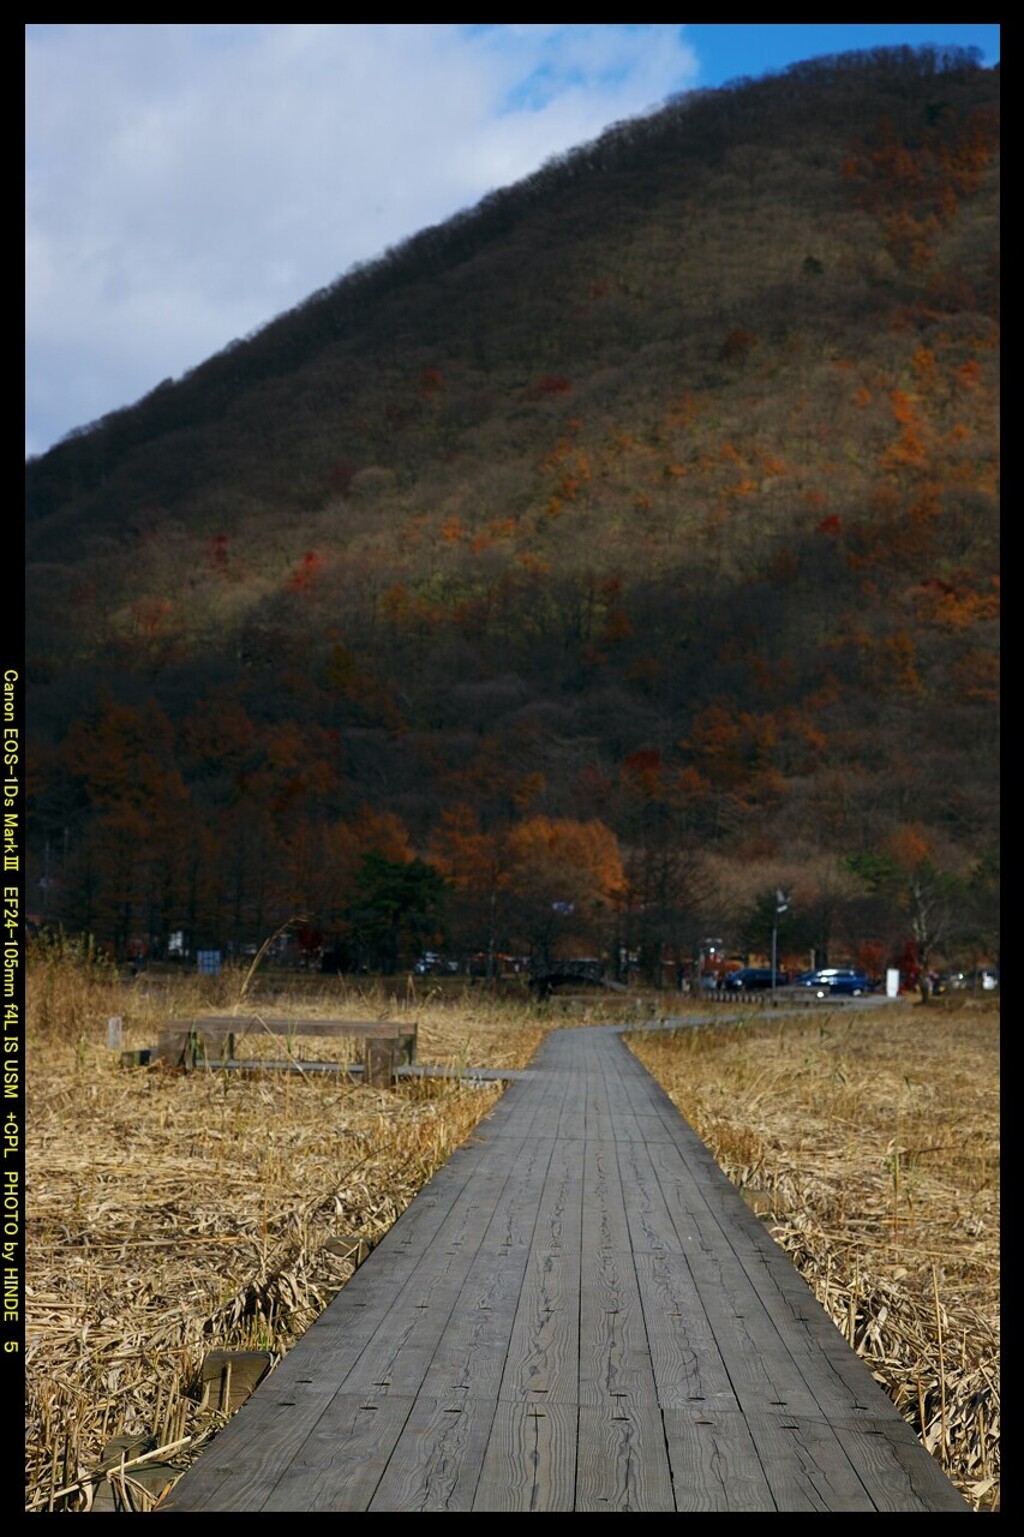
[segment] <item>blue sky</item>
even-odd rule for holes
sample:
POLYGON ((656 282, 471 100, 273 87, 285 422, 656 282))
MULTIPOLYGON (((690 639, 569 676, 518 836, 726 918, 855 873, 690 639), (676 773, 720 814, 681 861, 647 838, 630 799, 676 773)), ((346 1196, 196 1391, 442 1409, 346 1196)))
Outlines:
POLYGON ((987 65, 999 60, 1000 25, 786 24, 31 24, 26 27, 26 454, 42 453, 67 432, 127 404, 261 326, 365 260, 528 174, 551 156, 594 138, 613 122, 654 109, 673 93, 759 75, 823 54, 903 44, 978 47, 987 65))

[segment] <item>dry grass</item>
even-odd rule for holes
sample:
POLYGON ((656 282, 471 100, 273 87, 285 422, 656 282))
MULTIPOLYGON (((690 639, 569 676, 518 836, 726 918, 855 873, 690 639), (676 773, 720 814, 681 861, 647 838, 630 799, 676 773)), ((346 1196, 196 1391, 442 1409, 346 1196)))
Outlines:
MULTIPOLYGON (((452 1079, 408 1081, 386 1092, 341 1075, 182 1073, 164 1066, 126 1070, 106 1043, 108 1017, 122 1017, 126 1049, 151 1045, 167 1015, 229 1007, 239 977, 123 987, 100 966, 37 953, 30 970, 27 1315, 27 1495, 30 1508, 89 1509, 106 1445, 121 1436, 158 1450, 172 1477, 224 1423, 224 1414, 202 1405, 198 1385, 204 1356, 213 1348, 286 1351, 352 1274, 353 1262, 330 1252, 330 1238, 359 1236, 372 1246, 500 1095, 500 1085, 452 1079)), ((305 987, 293 1010, 308 1016, 416 1018, 419 1060, 451 1067, 525 1065, 546 1030, 531 1005, 501 1006, 481 991, 455 1005, 434 995, 396 1000, 375 989, 344 990, 305 987)), ((131 1480, 111 1479, 120 1507, 150 1509, 161 1482, 131 1480)))
POLYGON ((802 1273, 814 1294, 965 1497, 979 1510, 999 1508, 999 1003, 950 1001, 922 1006, 754 1019, 744 1025, 640 1035, 630 1045, 667 1091, 802 1273))
MULTIPOLYGON (((139 980, 127 987, 87 957, 38 951, 30 957, 28 1082, 27 1490, 30 1509, 89 1510, 97 1489, 119 1509, 147 1510, 223 1424, 226 1415, 204 1403, 198 1385, 204 1356, 212 1349, 287 1350, 352 1274, 353 1262, 332 1252, 330 1239, 356 1235, 372 1246, 494 1102, 501 1087, 452 1078, 409 1080, 386 1092, 345 1077, 179 1073, 164 1067, 127 1069, 106 1045, 107 1017, 123 1019, 126 1048, 151 1045, 167 1016, 231 1009, 245 977, 139 980), (151 1465, 101 1471, 105 1460, 149 1452, 151 1465)), ((992 1508, 998 1497, 998 1161, 996 1047, 998 1013, 956 1023, 938 1009, 900 1024, 838 1016, 637 1038, 634 1047, 714 1150, 724 1167, 767 1211, 773 1230, 826 1306, 972 1503, 992 1508)), ((245 1007, 310 1015, 417 1020, 419 1061, 451 1067, 520 1067, 527 1062, 550 1024, 588 1023, 597 1015, 493 997, 483 989, 352 989, 308 977, 286 997, 254 978, 245 1007)))

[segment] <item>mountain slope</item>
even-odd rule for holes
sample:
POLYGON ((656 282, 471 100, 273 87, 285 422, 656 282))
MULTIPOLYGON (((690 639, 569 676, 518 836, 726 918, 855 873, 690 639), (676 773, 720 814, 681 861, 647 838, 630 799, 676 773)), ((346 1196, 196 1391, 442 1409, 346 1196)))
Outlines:
MULTIPOLYGON (((74 436, 28 467, 29 654, 42 772, 35 822, 43 858, 62 850, 64 915, 82 917, 84 874, 118 798, 97 781, 103 752, 127 765, 154 731, 164 745, 139 808, 139 839, 165 871, 154 931, 201 927, 239 937, 298 907, 334 918, 347 907, 345 860, 330 841, 380 849, 389 816, 395 857, 430 851, 455 879, 457 860, 438 829, 461 827, 464 892, 529 886, 507 843, 529 821, 609 828, 624 869, 582 882, 626 928, 656 929, 666 944, 750 905, 694 866, 695 851, 773 862, 796 848, 820 886, 836 858, 862 861, 849 921, 896 933, 906 870, 926 866, 989 891, 997 806, 998 312, 998 76, 964 57, 902 51, 839 58, 667 103, 371 264, 139 403, 74 436), (210 847, 193 853, 193 896, 168 850, 185 824, 210 847), (229 864, 238 900, 232 917, 222 889, 229 864), (470 832, 495 844, 470 858, 470 832)), ((152 870, 127 878, 125 932, 154 904, 152 870)))

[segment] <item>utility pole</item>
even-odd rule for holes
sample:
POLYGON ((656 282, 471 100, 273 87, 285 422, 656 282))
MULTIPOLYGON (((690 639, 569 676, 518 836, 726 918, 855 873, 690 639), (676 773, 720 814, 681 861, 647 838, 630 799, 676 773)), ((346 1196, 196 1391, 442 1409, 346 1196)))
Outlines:
POLYGON ((771 987, 774 1002, 776 986, 778 947, 778 918, 788 910, 789 897, 781 889, 777 889, 775 895, 772 934, 771 963, 772 972, 771 979, 771 987))

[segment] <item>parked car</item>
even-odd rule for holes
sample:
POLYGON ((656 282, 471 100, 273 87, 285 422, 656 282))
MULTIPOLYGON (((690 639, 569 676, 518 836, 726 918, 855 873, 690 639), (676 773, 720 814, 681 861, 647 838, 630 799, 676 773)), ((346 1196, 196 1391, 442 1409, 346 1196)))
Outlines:
POLYGON ((795 985, 813 988, 821 998, 831 994, 859 996, 875 990, 875 985, 865 973, 849 968, 822 968, 798 974, 794 980, 795 985))
POLYGON ((418 975, 425 975, 437 973, 454 973, 458 971, 459 967, 458 961, 447 958, 437 952, 426 951, 417 960, 414 965, 414 972, 418 975))
MULTIPOLYGON (((722 984, 725 989, 738 991, 770 989, 773 985, 773 975, 771 967, 742 967, 726 975, 722 984)), ((788 973, 777 969, 774 974, 774 986, 787 985, 788 973)))

